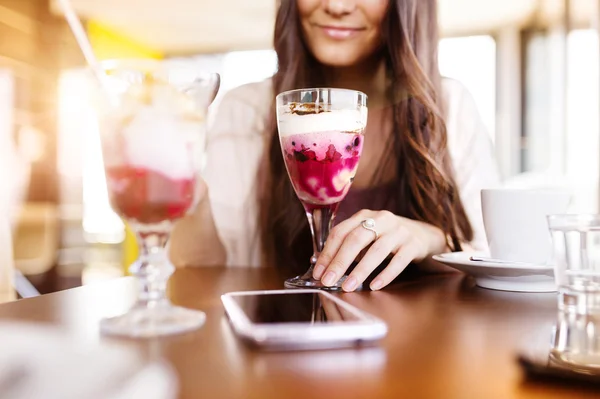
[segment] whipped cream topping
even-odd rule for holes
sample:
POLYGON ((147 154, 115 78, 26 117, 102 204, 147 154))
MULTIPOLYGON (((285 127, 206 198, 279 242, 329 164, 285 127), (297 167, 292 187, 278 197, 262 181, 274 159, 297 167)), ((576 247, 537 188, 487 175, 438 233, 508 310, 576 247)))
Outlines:
POLYGON ((333 131, 350 132, 362 132, 366 125, 367 121, 367 108, 365 107, 355 110, 333 110, 325 112, 306 114, 302 115, 292 113, 287 105, 279 108, 278 117, 278 128, 281 136, 284 137, 297 134, 308 133, 333 131))
POLYGON ((143 106, 138 108, 127 125, 122 126, 121 133, 125 143, 125 155, 127 164, 136 167, 144 168, 158 172, 172 179, 187 179, 194 178, 198 165, 196 149, 202 136, 204 125, 201 121, 187 120, 182 116, 156 106, 143 106))
POLYGON ((109 143, 110 152, 104 154, 105 166, 127 165, 154 171, 175 180, 194 178, 200 166, 205 132, 204 116, 191 95, 183 93, 172 86, 158 82, 132 85, 122 94, 120 106, 108 114, 104 124, 105 136, 109 143), (122 147, 113 148, 117 144, 122 147))

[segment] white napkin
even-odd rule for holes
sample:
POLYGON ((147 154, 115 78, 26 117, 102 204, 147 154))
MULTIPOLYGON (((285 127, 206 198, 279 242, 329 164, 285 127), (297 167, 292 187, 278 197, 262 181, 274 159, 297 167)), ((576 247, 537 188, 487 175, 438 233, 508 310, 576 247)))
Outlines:
POLYGON ((54 328, 30 324, 5 322, 0 324, 0 396, 4 399, 27 399, 31 398, 60 399, 94 399, 98 398, 119 399, 169 399, 177 396, 177 378, 169 365, 163 362, 148 363, 143 361, 136 351, 119 345, 99 344, 94 345, 77 343, 74 339, 54 328))

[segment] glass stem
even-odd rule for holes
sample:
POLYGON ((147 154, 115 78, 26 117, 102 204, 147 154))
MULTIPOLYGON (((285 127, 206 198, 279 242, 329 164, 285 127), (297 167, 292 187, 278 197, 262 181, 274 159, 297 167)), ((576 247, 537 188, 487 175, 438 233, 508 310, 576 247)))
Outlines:
POLYGON ((168 279, 174 271, 174 267, 169 261, 165 249, 169 236, 168 232, 159 232, 155 233, 138 233, 137 237, 140 250, 140 258, 130 266, 130 271, 137 279, 139 285, 138 300, 138 304, 150 307, 154 306, 166 300, 166 291, 168 279))
POLYGON ((307 212, 307 216, 311 231, 313 242, 313 255, 310 260, 311 265, 305 276, 307 277, 312 276, 312 272, 319 256, 324 247, 326 241, 334 219, 336 211, 336 207, 325 207, 323 208, 314 208, 307 212))

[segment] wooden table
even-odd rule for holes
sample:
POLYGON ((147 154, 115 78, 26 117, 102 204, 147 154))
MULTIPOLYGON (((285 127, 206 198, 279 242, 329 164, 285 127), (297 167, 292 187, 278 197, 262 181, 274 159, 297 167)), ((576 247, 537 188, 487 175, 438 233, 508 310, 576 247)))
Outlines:
MULTIPOLYGON (((345 300, 384 319, 389 324, 389 334, 380 347, 349 350, 291 353, 263 353, 247 348, 233 336, 225 319, 220 299, 222 293, 238 290, 282 288, 282 281, 273 270, 197 268, 177 271, 171 280, 170 293, 175 303, 207 312, 207 321, 203 328, 195 332, 158 340, 118 340, 138 349, 149 359, 164 357, 171 362, 179 374, 182 398, 345 398, 441 398, 445 399, 534 398, 598 398, 598 393, 587 390, 525 381, 514 356, 524 337, 542 326, 552 324, 556 319, 556 294, 528 294, 493 291, 477 288, 469 278, 458 274, 421 277, 395 285, 381 292, 366 292, 342 295, 345 300)), ((134 281, 128 278, 116 280, 7 304, 0 305, 0 317, 58 325, 85 339, 115 340, 98 335, 99 318, 123 313, 134 299, 134 281)))

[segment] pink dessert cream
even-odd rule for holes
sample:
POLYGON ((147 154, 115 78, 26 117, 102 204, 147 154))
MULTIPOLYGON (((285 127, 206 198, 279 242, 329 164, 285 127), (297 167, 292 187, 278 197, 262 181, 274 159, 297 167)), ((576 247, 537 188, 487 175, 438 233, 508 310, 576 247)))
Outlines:
POLYGON ((346 196, 356 173, 363 147, 364 138, 363 134, 366 121, 366 110, 347 110, 314 112, 314 107, 312 113, 304 109, 298 113, 297 108, 282 116, 279 121, 281 145, 287 169, 293 186, 297 195, 308 213, 319 208, 330 208, 334 214, 340 203, 346 196))
POLYGON ((195 186, 193 178, 183 178, 173 179, 149 168, 122 165, 117 167, 111 167, 106 169, 111 205, 116 212, 126 219, 145 224, 154 224, 166 221, 173 221, 184 216, 193 203, 195 186))

